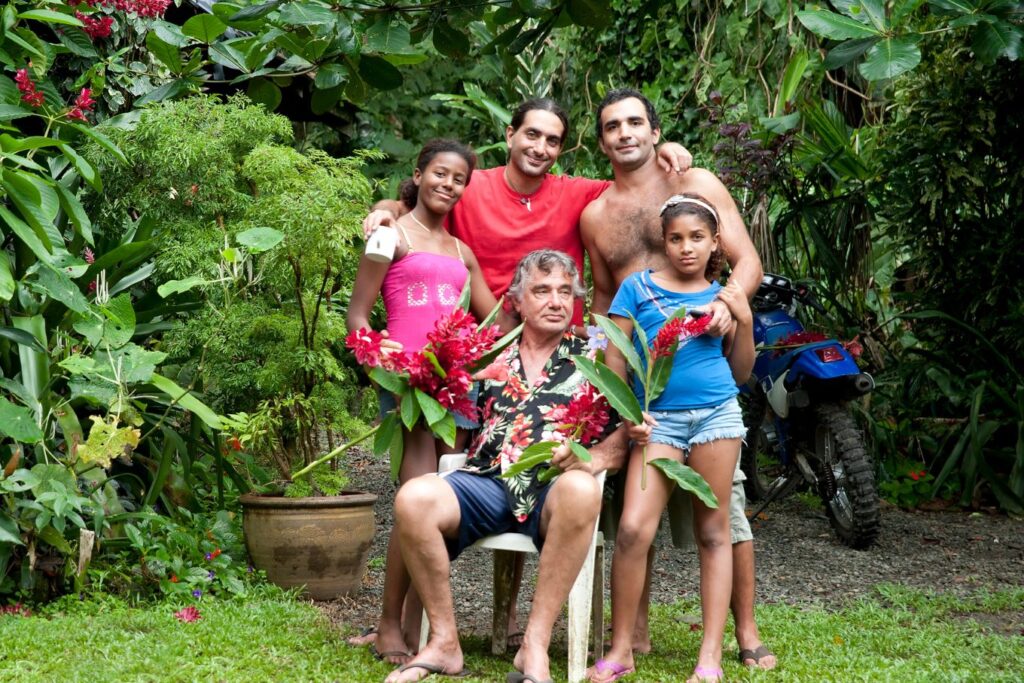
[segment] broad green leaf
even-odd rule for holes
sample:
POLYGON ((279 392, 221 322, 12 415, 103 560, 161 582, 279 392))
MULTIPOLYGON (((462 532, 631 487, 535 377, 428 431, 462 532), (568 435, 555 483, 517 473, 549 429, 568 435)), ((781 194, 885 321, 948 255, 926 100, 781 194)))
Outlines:
POLYGON ((613 15, 610 4, 601 0, 570 0, 567 4, 568 13, 574 23, 578 25, 593 28, 604 28, 610 25, 613 15))
POLYGON ((255 78, 250 80, 247 89, 247 94, 249 98, 255 102, 263 105, 269 111, 275 111, 282 99, 282 95, 279 87, 270 80, 265 78, 255 78))
POLYGON ((407 392, 401 397, 400 410, 403 423, 407 430, 412 430, 419 418, 421 412, 417 397, 411 392, 407 392))
POLYGON ((20 535, 20 530, 16 521, 5 512, 0 512, 0 544, 24 545, 20 535))
POLYGON ((0 204, 0 218, 6 225, 33 253, 40 261, 47 262, 52 260, 53 256, 33 229, 22 221, 5 207, 0 204))
POLYGON ((587 448, 575 441, 570 441, 569 444, 570 449, 581 462, 591 462, 592 458, 587 448))
POLYGON ((168 99, 172 99, 184 93, 188 90, 188 81, 184 79, 177 79, 179 80, 170 81, 148 92, 136 101, 135 106, 142 106, 149 103, 158 102, 168 99))
POLYGON ((881 32, 860 22, 827 10, 805 10, 794 13, 799 21, 809 30, 818 35, 838 40, 878 37, 882 37, 881 32))
POLYGON ((85 375, 94 374, 98 371, 96 362, 93 358, 81 355, 76 353, 59 362, 58 365, 74 375, 85 375))
POLYGON ((59 196, 61 206, 67 216, 76 229, 78 233, 89 245, 94 246, 94 240, 92 232, 92 224, 87 214, 75 195, 66 187, 62 183, 58 183, 54 186, 59 196))
MULTIPOLYGON (((40 354, 47 354, 46 348, 40 343, 38 339, 27 331, 12 327, 0 327, 0 336, 16 343, 27 347, 40 354)), ((6 260, 6 254, 3 254, 0 259, 6 260)))
POLYGON ((336 87, 341 85, 348 79, 348 70, 340 64, 334 63, 329 63, 320 67, 317 71, 314 83, 317 88, 322 89, 327 89, 336 87))
POLYGON ((329 25, 335 23, 335 15, 331 8, 309 0, 304 0, 300 2, 291 2, 282 7, 278 16, 278 21, 287 24, 308 26, 329 25))
POLYGON ((986 64, 993 64, 999 57, 1004 57, 1012 61, 1018 60, 1020 56, 1020 48, 1024 31, 1019 27, 1007 21, 996 21, 982 24, 973 32, 972 48, 980 61, 986 64))
POLYGON ((823 63, 825 68, 831 70, 844 66, 863 54, 870 48, 878 42, 878 38, 870 38, 866 39, 848 40, 831 49, 828 53, 823 63))
POLYGON ((791 101, 794 97, 809 63, 809 57, 806 50, 800 50, 791 57, 784 73, 781 89, 779 94, 778 105, 776 109, 776 114, 780 113, 783 109, 783 105, 791 101))
POLYGON ((113 459, 129 454, 137 447, 141 436, 140 430, 130 425, 120 426, 118 420, 113 417, 109 423, 99 416, 91 415, 90 419, 93 423, 86 442, 80 444, 77 450, 77 456, 82 463, 89 464, 96 464, 105 469, 111 466, 113 459))
MULTIPOLYGON (((47 225, 52 222, 47 199, 42 196, 38 188, 29 175, 16 171, 4 169, 2 175, 2 184, 9 198, 46 246, 51 252, 56 246, 51 239, 47 225)), ((59 207, 59 201, 53 192, 54 203, 59 207)))
POLYGON ((274 10, 281 4, 282 0, 272 0, 272 1, 247 7, 242 9, 230 16, 229 22, 238 22, 251 21, 265 16, 274 10))
POLYGON ((18 442, 25 443, 37 443, 43 439, 43 435, 33 413, 30 409, 12 403, 0 396, 0 433, 18 442))
POLYGON ((623 417, 637 424, 642 423, 643 419, 641 406, 633 392, 617 374, 605 365, 590 360, 583 356, 572 356, 573 360, 580 371, 605 397, 613 408, 623 417))
POLYGON ((887 18, 883 0, 857 0, 856 5, 860 10, 858 16, 863 16, 867 23, 874 27, 879 33, 887 33, 889 30, 889 23, 887 18))
POLYGON ((552 450, 561 444, 554 441, 543 441, 532 445, 523 450, 516 462, 512 464, 501 476, 504 478, 510 478, 519 474, 530 470, 537 466, 550 461, 552 457, 552 450))
POLYGON ((116 283, 109 287, 109 294, 112 296, 126 290, 134 285, 147 279, 156 269, 156 263, 151 262, 116 280, 116 283))
POLYGON ((403 80, 401 72, 387 61, 379 57, 364 54, 360 58, 358 68, 360 77, 372 86, 381 90, 388 90, 401 87, 403 80))
POLYGON ((221 421, 218 415, 195 396, 169 379, 159 374, 154 373, 150 381, 156 388, 171 398, 172 402, 176 403, 200 418, 207 426, 216 431, 221 431, 221 421))
POLYGON ((157 20, 152 23, 151 28, 158 38, 165 43, 178 48, 188 45, 193 40, 183 33, 180 27, 165 20, 157 20))
POLYGON ((72 29, 59 31, 57 35, 59 42, 72 53, 80 57, 91 59, 96 59, 98 54, 91 40, 83 30, 72 29))
POLYGON ((78 313, 87 313, 90 309, 89 303, 76 284, 61 271, 45 263, 38 263, 29 271, 34 273, 34 278, 27 281, 28 286, 33 290, 46 295, 64 305, 69 309, 78 313))
POLYGON ((422 411, 427 424, 432 427, 444 419, 448 412, 438 401, 419 389, 413 389, 417 401, 422 411))
POLYGON ((401 20, 392 20, 388 14, 382 14, 378 20, 367 29, 365 36, 367 50, 379 53, 400 53, 406 51, 410 46, 410 35, 408 27, 401 20))
POLYGON ((408 385, 407 380, 383 369, 383 368, 372 368, 369 373, 370 379, 383 389, 392 393, 401 395, 405 390, 408 385))
POLYGON ((264 227, 255 227, 242 232, 236 235, 236 241, 241 245, 246 247, 250 253, 259 253, 264 252, 272 248, 281 242, 284 238, 284 234, 281 232, 272 228, 264 227))
MULTIPOLYGON (((390 457, 391 476, 393 481, 398 481, 401 469, 401 466, 404 454, 404 435, 401 429, 395 428, 391 434, 391 440, 388 446, 390 457)), ((394 415, 395 422, 398 423, 399 417, 394 415)))
POLYGON ((399 416, 393 411, 387 414, 383 419, 379 429, 375 435, 374 439, 373 450, 375 454, 379 455, 384 453, 389 447, 392 442, 394 436, 394 432, 398 430, 399 422, 399 416))
POLYGON ((470 45, 469 39, 461 32, 454 28, 444 20, 438 22, 433 26, 432 41, 435 49, 444 56, 454 59, 460 59, 469 55, 470 45))
POLYGON ((69 145, 62 145, 61 149, 63 153, 68 159, 82 178, 87 183, 97 192, 102 192, 102 181, 92 165, 69 145))
POLYGON ((210 46, 209 51, 210 56, 213 61, 230 69, 246 73, 250 71, 246 66, 245 55, 241 52, 233 47, 229 42, 217 42, 210 46))
POLYGON ((15 291, 15 280, 12 271, 8 252, 4 251, 0 251, 0 301, 6 302, 11 300, 15 291))
POLYGON ((72 15, 62 13, 50 10, 40 9, 18 13, 19 18, 24 19, 41 21, 51 23, 63 24, 80 27, 84 26, 83 22, 72 15))
POLYGON ((0 121, 7 121, 28 116, 34 115, 34 112, 21 106, 12 104, 0 104, 0 121))
POLYGON ((604 333, 610 343, 614 345, 624 356, 628 365, 639 378, 645 376, 645 368, 630 338, 626 336, 615 322, 604 316, 594 315, 595 321, 604 333))
POLYGON ((718 502, 712 490, 704 478, 695 470, 677 461, 665 457, 649 461, 649 465, 659 468, 664 474, 681 488, 694 494, 708 507, 714 509, 718 509, 718 502))
POLYGON ((450 447, 454 446, 456 435, 456 426, 453 415, 447 412, 443 419, 434 424, 430 425, 431 430, 435 435, 443 440, 450 447))
POLYGON ((161 38, 156 31, 152 31, 146 35, 146 48, 174 74, 181 74, 183 65, 181 58, 181 52, 179 47, 169 43, 161 38))
POLYGON ((890 79, 913 69, 920 63, 921 53, 917 45, 911 39, 883 39, 868 50, 865 61, 858 66, 859 73, 869 81, 874 81, 890 79))
POLYGON ((38 537, 61 552, 64 555, 72 555, 73 550, 68 542, 59 531, 51 525, 47 525, 38 531, 38 537))
POLYGON ((70 126, 89 137, 95 142, 114 156, 123 163, 127 163, 127 159, 121 150, 104 134, 99 131, 94 127, 86 126, 75 123, 70 126))
POLYGON ((467 277, 459 296, 456 306, 462 310, 468 312, 470 307, 471 297, 471 277, 467 277))
POLYGON ((110 349, 118 349, 129 343, 135 332, 136 318, 129 294, 123 294, 113 298, 100 308, 106 319, 103 329, 102 340, 110 349))
POLYGON ((330 111, 338 102, 343 92, 343 86, 339 86, 334 88, 324 89, 315 89, 311 98, 310 107, 314 114, 322 115, 330 111))
POLYGON ((210 44, 217 38, 224 33, 227 27, 222 21, 213 15, 204 13, 192 17, 185 22, 182 26, 182 33, 195 38, 203 43, 210 44))
MULTIPOLYGON (((51 390, 49 386, 50 380, 50 357, 48 353, 42 353, 27 345, 21 344, 18 348, 18 353, 21 369, 21 383, 33 402, 30 406, 35 410, 37 417, 42 418, 42 405, 43 399, 48 397, 51 390)), ((37 314, 29 316, 11 316, 11 322, 14 327, 35 337, 45 347, 48 337, 46 319, 41 315, 37 314)))

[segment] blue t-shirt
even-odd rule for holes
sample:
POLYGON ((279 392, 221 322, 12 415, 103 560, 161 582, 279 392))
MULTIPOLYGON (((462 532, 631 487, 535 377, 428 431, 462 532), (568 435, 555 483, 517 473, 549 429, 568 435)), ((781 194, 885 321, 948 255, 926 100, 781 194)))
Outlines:
MULTIPOLYGON (((723 355, 722 338, 703 334, 686 342, 678 349, 674 359, 670 378, 663 393, 652 402, 650 409, 659 411, 696 409, 717 406, 736 395, 738 391, 727 360, 723 355)), ((657 285, 651 278, 651 270, 645 270, 628 276, 616 294, 609 310, 609 314, 624 317, 632 315, 645 332, 650 344, 670 316, 681 307, 691 308, 704 306, 711 303, 722 286, 716 282, 701 292, 691 293, 673 292, 657 285)), ((634 379, 633 388, 642 406, 644 398, 642 386, 634 379)), ((638 335, 634 330, 633 343, 639 355, 644 358, 638 335)))

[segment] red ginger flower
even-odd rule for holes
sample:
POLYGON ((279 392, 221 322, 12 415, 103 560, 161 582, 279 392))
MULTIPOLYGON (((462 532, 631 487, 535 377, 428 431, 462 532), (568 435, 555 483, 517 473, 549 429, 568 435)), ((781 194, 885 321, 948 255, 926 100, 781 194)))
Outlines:
POLYGON ((558 423, 553 429, 570 439, 577 439, 581 444, 588 445, 602 435, 609 420, 609 403, 591 383, 585 382, 574 394, 568 404, 556 406, 548 414, 548 418, 558 423))
POLYGON ((673 344, 682 343, 707 331, 711 319, 711 315, 704 315, 697 318, 687 316, 674 318, 666 323, 659 331, 652 345, 652 360, 671 354, 673 344))
POLYGON ((98 19, 80 12, 76 11, 74 16, 84 23, 83 30, 92 40, 111 36, 112 31, 113 18, 109 16, 103 16, 98 19))
POLYGON ((365 328, 361 328, 348 333, 345 342, 347 347, 353 350, 358 363, 374 367, 381 366, 381 343, 384 338, 379 332, 365 328))
POLYGON ((22 68, 16 72, 15 80, 18 89, 22 94, 21 99, 33 107, 41 107, 45 100, 44 93, 37 91, 36 85, 28 74, 27 69, 22 68))
POLYGON ((77 96, 73 107, 67 112, 66 116, 71 119, 76 119, 84 122, 88 122, 84 112, 90 112, 96 101, 91 98, 91 90, 87 88, 83 88, 78 96, 77 96))

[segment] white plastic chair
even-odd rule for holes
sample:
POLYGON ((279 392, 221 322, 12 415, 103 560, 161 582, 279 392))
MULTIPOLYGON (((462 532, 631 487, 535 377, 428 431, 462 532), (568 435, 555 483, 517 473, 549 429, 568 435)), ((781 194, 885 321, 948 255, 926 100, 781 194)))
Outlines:
MULTIPOLYGON (((590 549, 568 596, 568 681, 574 683, 584 680, 587 659, 590 622, 594 621, 593 648, 595 659, 603 656, 604 612, 604 547, 603 536, 595 523, 590 549)), ((508 619, 512 603, 516 597, 512 592, 512 580, 516 553, 539 553, 530 536, 518 533, 503 533, 479 539, 472 547, 494 550, 493 586, 494 602, 492 617, 492 653, 500 655, 507 651, 508 619)), ((465 453, 443 455, 439 463, 439 473, 464 466, 467 457, 465 453)), ((425 647, 429 634, 429 622, 424 611, 422 622, 420 648, 425 647)), ((599 486, 604 487, 605 472, 596 475, 599 486)))

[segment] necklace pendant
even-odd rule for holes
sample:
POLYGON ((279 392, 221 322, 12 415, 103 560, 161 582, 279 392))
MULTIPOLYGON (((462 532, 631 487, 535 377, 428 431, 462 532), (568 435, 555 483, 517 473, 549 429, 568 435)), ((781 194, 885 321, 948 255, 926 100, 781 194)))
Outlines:
POLYGON ((526 207, 529 212, 532 212, 531 202, 530 198, 526 197, 522 198, 522 202, 526 207))

